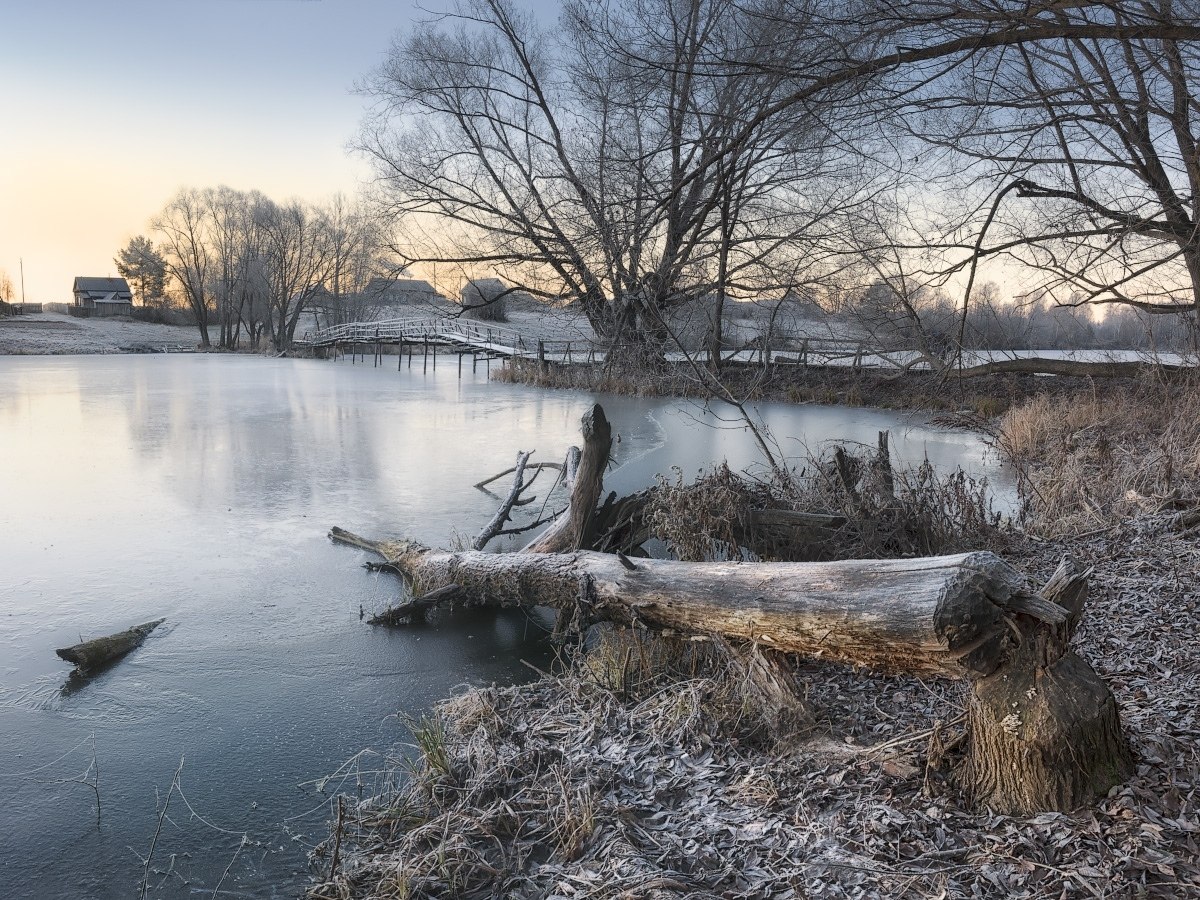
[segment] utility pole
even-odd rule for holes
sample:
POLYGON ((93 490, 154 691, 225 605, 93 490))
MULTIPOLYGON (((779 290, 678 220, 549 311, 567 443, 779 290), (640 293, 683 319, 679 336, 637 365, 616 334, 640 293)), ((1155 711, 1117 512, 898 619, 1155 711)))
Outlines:
POLYGON ((20 277, 21 285, 21 301, 23 305, 25 302, 25 291, 23 271, 23 258, 19 258, 20 277))

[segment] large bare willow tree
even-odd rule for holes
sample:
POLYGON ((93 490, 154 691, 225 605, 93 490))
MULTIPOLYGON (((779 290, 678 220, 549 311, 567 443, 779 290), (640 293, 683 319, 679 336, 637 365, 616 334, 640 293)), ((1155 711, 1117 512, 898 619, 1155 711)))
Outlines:
POLYGON ((941 212, 941 227, 895 234, 875 248, 876 260, 903 251, 928 254, 923 264, 930 278, 965 273, 968 297, 981 259, 1007 259, 1037 274, 1030 294, 1065 304, 1118 303, 1152 313, 1200 313, 1200 231, 1196 222, 1200 189, 1200 5, 1194 0, 935 0, 898 4, 885 0, 845 3, 792 0, 776 25, 786 34, 791 19, 823 21, 829 38, 802 66, 788 66, 795 89, 763 114, 794 105, 819 106, 850 83, 860 87, 844 114, 872 120, 893 137, 893 155, 899 164, 917 159, 941 212))
POLYGON ((934 87, 921 101, 930 114, 919 117, 926 141, 945 147, 990 181, 992 201, 981 224, 990 229, 976 241, 980 254, 1006 254, 1044 274, 1041 288, 1062 303, 1123 303, 1154 313, 1200 312, 1200 234, 1197 217, 1200 183, 1200 4, 1168 0, 1125 0, 1118 2, 1046 5, 1038 17, 1079 34, 1024 42, 1016 46, 977 54, 969 66, 934 87))
POLYGON ((717 298, 712 337, 719 347, 719 304, 728 296, 796 291, 838 264, 834 246, 843 215, 866 195, 863 158, 840 152, 827 140, 827 125, 800 106, 778 106, 792 86, 781 47, 771 36, 773 15, 749 16, 734 0, 617 0, 607 3, 566 2, 559 23, 547 28, 505 0, 465 0, 453 15, 418 28, 398 42, 367 88, 377 102, 360 145, 374 159, 386 208, 407 227, 410 261, 493 269, 537 296, 576 301, 598 335, 618 350, 658 357, 670 340, 667 312, 699 297, 717 298))

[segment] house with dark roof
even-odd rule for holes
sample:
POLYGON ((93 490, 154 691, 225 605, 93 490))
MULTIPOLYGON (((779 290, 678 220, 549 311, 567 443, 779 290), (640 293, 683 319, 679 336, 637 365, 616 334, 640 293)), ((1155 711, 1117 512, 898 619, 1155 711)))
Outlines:
POLYGON ((73 287, 74 305, 84 316, 103 316, 130 315, 132 307, 132 293, 125 278, 119 277, 75 277, 73 287))
POLYGON ((435 289, 429 282, 417 279, 403 278, 394 279, 378 277, 373 277, 368 282, 362 293, 367 304, 377 306, 404 306, 434 303, 442 299, 435 289))

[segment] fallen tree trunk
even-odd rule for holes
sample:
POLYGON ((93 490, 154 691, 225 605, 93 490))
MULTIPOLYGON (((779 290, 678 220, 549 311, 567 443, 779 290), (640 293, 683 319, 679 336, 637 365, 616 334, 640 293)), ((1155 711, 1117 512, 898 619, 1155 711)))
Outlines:
MULTIPOLYGON (((795 653, 889 672, 966 677, 974 683, 968 706, 967 751, 957 774, 968 796, 1002 813, 1021 814, 1045 810, 1068 811, 1095 800, 1129 775, 1133 764, 1110 689, 1069 645, 1085 603, 1088 576, 1065 561, 1040 595, 1026 588, 1020 576, 996 555, 984 552, 925 558, 796 563, 688 562, 627 558, 618 548, 635 542, 645 528, 646 492, 597 507, 612 434, 599 406, 584 417, 585 446, 568 511, 522 553, 442 552, 411 541, 372 541, 335 527, 330 538, 377 553, 408 581, 415 599, 386 614, 396 619, 420 615, 443 599, 475 605, 551 606, 577 630, 604 620, 750 643, 749 694, 774 711, 781 726, 804 713, 782 654, 795 653), (612 554, 577 549, 600 544, 617 550, 612 554)), ((750 515, 752 526, 835 529, 848 524, 841 516, 757 509, 750 515)), ((877 462, 882 488, 889 494, 892 480, 885 436, 881 435, 877 462)), ((837 468, 848 494, 855 495, 847 459, 837 468)))
POLYGON ((644 559, 631 563, 614 555, 584 551, 566 554, 443 552, 405 541, 374 542, 335 528, 332 539, 378 552, 410 579, 416 596, 452 583, 461 586, 461 600, 474 605, 544 605, 566 610, 579 603, 590 617, 753 641, 778 649, 887 671, 954 676, 991 674, 1007 657, 1016 638, 1007 620, 1019 614, 1038 621, 1066 622, 1067 612, 1024 589, 1019 575, 995 555, 986 552, 906 560, 877 560, 818 563, 697 563, 644 559))
POLYGON ((75 664, 79 671, 86 672, 96 669, 127 654, 141 645, 149 634, 166 619, 161 619, 135 626, 115 634, 82 642, 67 648, 60 648, 55 651, 57 656, 66 661, 75 664))

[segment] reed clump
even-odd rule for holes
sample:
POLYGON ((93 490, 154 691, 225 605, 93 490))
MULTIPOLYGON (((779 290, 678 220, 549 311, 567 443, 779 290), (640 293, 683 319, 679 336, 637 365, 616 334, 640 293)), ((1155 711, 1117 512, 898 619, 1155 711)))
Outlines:
POLYGON ((673 478, 661 477, 649 496, 645 518, 649 533, 663 541, 676 558, 693 561, 736 559, 767 561, 817 561, 935 555, 970 550, 1004 548, 1009 533, 992 507, 987 479, 971 477, 960 469, 940 475, 927 460, 914 469, 892 468, 886 449, 838 447, 808 460, 802 465, 763 481, 733 472, 723 463, 687 484, 678 468, 673 478))
POLYGON ((1135 516, 1178 515, 1200 508, 1200 385, 1193 381, 1169 384, 1148 381, 1074 397, 1038 396, 1012 409, 999 420, 994 443, 1017 472, 1022 501, 1022 525, 1031 532, 1045 537, 1064 536, 1105 528, 1135 516))

